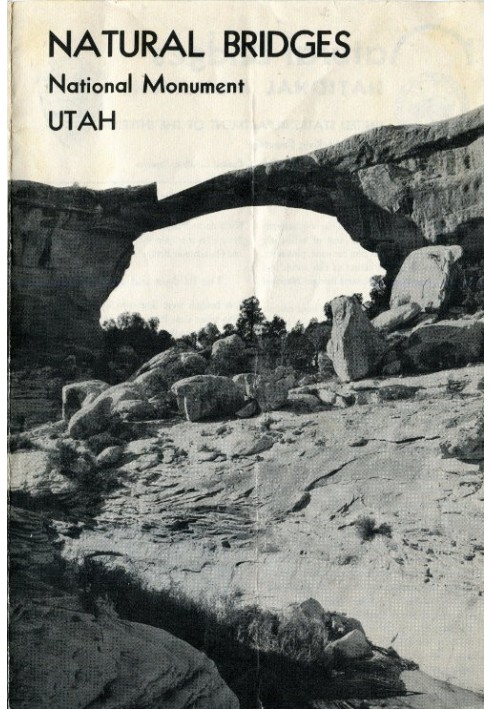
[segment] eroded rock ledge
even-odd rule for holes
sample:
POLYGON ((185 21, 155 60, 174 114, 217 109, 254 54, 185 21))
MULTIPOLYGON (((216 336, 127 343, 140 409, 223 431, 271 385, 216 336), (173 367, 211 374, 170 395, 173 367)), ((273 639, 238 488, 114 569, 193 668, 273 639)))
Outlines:
POLYGON ((369 251, 377 253, 391 280, 409 252, 428 244, 461 244, 469 257, 481 257, 483 250, 483 110, 479 108, 464 115, 429 125, 381 127, 303 156, 227 173, 158 201, 156 185, 100 191, 77 187, 59 188, 23 180, 11 183, 11 272, 12 326, 18 349, 52 352, 67 344, 97 349, 100 308, 113 289, 119 284, 133 254, 133 242, 144 232, 165 228, 205 214, 246 206, 275 205, 309 210, 336 217, 353 240, 369 251))

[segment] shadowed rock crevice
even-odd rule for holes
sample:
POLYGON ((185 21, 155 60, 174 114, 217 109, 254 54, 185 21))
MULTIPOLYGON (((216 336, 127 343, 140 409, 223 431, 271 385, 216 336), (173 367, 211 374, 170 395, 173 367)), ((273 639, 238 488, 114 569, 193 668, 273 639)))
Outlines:
POLYGON ((100 191, 77 187, 62 188, 22 181, 11 183, 11 269, 12 329, 17 351, 30 347, 43 353, 57 350, 63 343, 96 349, 100 335, 99 320, 101 306, 120 281, 132 258, 134 241, 145 232, 166 228, 214 212, 243 207, 272 205, 308 210, 335 217, 352 238, 368 251, 376 252, 391 282, 405 257, 412 251, 428 244, 461 244, 468 255, 479 259, 483 251, 483 113, 480 108, 461 116, 429 125, 380 127, 309 154, 224 174, 158 201, 156 185, 100 191))

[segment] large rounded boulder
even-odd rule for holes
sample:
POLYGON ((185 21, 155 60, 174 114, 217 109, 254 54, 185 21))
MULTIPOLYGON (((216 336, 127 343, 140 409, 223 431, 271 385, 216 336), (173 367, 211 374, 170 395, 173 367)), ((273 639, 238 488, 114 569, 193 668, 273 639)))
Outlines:
POLYGON ((76 382, 65 385, 62 390, 62 416, 65 421, 69 421, 73 414, 87 404, 94 400, 99 394, 108 389, 110 385, 100 380, 87 380, 89 381, 76 382))
POLYGON ((238 335, 234 334, 218 340, 212 345, 211 360, 211 369, 214 374, 221 375, 231 375, 243 371, 245 365, 247 361, 246 347, 242 339, 238 335))
POLYGON ((295 376, 292 370, 286 367, 279 367, 274 371, 268 372, 264 372, 257 374, 251 372, 236 375, 233 379, 235 383, 242 391, 247 398, 256 400, 262 412, 270 411, 279 409, 288 403, 288 394, 290 389, 295 386, 295 376))
POLYGON ((84 401, 83 406, 69 419, 68 434, 77 439, 85 439, 105 431, 116 421, 148 420, 170 417, 177 412, 176 396, 169 390, 173 383, 194 374, 204 372, 207 365, 206 360, 196 353, 182 351, 177 348, 172 348, 157 355, 142 366, 128 381, 103 390, 101 394, 84 401))
POLYGON ((437 245, 420 248, 411 252, 405 260, 396 278, 392 287, 390 302, 391 309, 410 303, 417 303, 424 310, 428 312, 440 312, 448 300, 454 282, 460 268, 459 262, 463 253, 462 247, 458 245, 447 246, 437 245))
POLYGON ((197 353, 192 351, 183 351, 177 347, 173 347, 156 355, 142 366, 129 380, 144 384, 145 388, 153 387, 151 395, 158 395, 161 391, 170 389, 171 385, 180 380, 188 377, 204 373, 207 367, 207 363, 206 359, 197 353), (152 377, 147 373, 153 372, 152 377))
POLYGON ((424 373, 465 366, 471 363, 483 362, 484 348, 484 324, 482 320, 470 320, 443 320, 434 323, 424 324, 414 329, 402 348, 402 357, 405 370, 424 373))
POLYGON ((223 416, 233 415, 244 406, 244 397, 240 389, 233 381, 226 377, 211 375, 196 375, 179 381, 172 385, 171 390, 176 395, 179 412, 185 415, 189 421, 196 421, 223 416))

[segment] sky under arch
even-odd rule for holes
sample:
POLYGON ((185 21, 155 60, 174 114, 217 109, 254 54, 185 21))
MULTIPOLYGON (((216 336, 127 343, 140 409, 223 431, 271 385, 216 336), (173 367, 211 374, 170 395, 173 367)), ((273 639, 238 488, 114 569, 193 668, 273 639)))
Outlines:
POLYGON ((369 253, 351 239, 335 218, 304 210, 268 206, 235 209, 201 217, 176 226, 143 235, 135 243, 135 253, 121 283, 111 294, 102 309, 101 321, 126 311, 137 312, 146 317, 159 316, 161 327, 178 336, 200 328, 211 321, 222 327, 226 322, 236 322, 240 301, 252 295, 257 295, 268 320, 276 313, 284 318, 290 328, 299 320, 306 324, 314 317, 323 318, 323 304, 337 295, 361 292, 368 296, 370 276, 384 273, 375 254, 369 253))

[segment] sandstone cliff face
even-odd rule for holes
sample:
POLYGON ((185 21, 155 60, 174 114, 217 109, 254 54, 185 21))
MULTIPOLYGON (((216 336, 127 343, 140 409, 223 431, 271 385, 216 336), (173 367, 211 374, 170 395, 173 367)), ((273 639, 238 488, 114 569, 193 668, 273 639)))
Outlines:
POLYGON ((483 112, 479 109, 460 116, 430 125, 381 127, 303 156, 224 174, 158 202, 156 186, 98 191, 76 188, 56 188, 28 182, 13 183, 11 194, 12 230, 12 326, 22 339, 34 339, 37 348, 56 349, 64 342, 96 348, 100 306, 120 281, 133 253, 132 242, 146 231, 159 229, 221 210, 254 205, 276 205, 305 209, 336 217, 349 235, 365 249, 378 253, 381 264, 393 279, 404 258, 413 250, 429 244, 461 244, 465 254, 483 255, 483 112))
POLYGON ((55 351, 65 343, 96 349, 100 333, 99 319, 101 306, 115 287, 119 284, 133 253, 133 241, 142 233, 139 225, 127 217, 135 203, 143 207, 156 199, 156 186, 152 185, 147 187, 96 191, 77 187, 55 188, 38 183, 14 182, 11 187, 11 306, 14 343, 21 348, 31 348, 43 352, 55 351))

